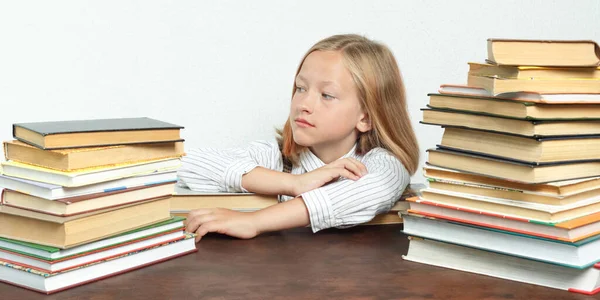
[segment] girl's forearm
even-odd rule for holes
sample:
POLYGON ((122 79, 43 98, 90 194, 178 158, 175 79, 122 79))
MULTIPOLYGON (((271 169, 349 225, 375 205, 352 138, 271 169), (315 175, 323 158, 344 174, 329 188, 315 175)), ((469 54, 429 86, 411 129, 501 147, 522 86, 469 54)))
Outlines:
POLYGON ((258 232, 265 232, 276 231, 299 227, 304 227, 310 224, 310 221, 308 211, 304 202, 301 198, 298 197, 291 200, 268 207, 259 211, 254 212, 254 219, 258 232))
POLYGON ((248 173, 242 176, 242 187, 250 192, 267 195, 289 195, 294 196, 294 175, 288 173, 280 172, 261 167, 257 167, 248 173))

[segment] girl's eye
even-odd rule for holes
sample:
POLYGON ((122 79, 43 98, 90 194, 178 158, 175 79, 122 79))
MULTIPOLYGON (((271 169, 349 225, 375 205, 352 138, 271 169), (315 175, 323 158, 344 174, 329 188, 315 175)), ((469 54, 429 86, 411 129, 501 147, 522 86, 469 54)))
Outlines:
POLYGON ((324 93, 322 93, 322 97, 327 100, 335 99, 335 97, 331 95, 324 93))
POLYGON ((305 88, 298 86, 296 86, 296 92, 304 92, 305 90, 305 88))

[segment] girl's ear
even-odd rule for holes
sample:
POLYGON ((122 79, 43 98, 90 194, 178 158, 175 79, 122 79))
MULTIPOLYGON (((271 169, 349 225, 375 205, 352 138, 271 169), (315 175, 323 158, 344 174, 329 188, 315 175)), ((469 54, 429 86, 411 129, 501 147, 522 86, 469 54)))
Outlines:
POLYGON ((368 131, 372 129, 371 119, 370 119, 368 114, 367 113, 363 113, 361 118, 358 122, 356 126, 357 130, 358 130, 363 133, 368 131))

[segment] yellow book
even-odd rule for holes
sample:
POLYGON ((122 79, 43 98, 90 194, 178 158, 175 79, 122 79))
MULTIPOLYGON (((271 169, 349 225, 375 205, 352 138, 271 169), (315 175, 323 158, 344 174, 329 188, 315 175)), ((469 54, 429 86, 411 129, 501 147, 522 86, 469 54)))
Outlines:
POLYGON ((173 171, 179 168, 180 164, 180 160, 176 157, 175 159, 157 160, 158 161, 136 163, 132 164, 125 164, 109 167, 99 167, 67 172, 49 169, 22 163, 12 161, 2 162, 2 174, 4 175, 59 185, 69 187, 84 186, 84 185, 140 175, 152 174, 173 171))

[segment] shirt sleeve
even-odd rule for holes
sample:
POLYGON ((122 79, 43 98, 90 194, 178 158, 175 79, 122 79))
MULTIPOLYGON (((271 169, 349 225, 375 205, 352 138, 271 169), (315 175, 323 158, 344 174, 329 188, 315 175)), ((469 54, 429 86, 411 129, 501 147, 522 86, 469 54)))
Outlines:
POLYGON ((366 154, 362 160, 367 169, 368 174, 355 181, 347 179, 343 179, 311 191, 301 194, 308 211, 313 232, 332 227, 346 227, 370 221, 378 214, 389 211, 398 199, 410 181, 410 175, 401 162, 385 149, 375 148, 366 154))
POLYGON ((195 191, 210 192, 248 192, 241 186, 242 176, 251 171, 258 166, 270 169, 281 171, 283 167, 282 163, 281 154, 277 142, 273 141, 258 141, 252 143, 246 147, 223 149, 206 148, 192 149, 182 159, 182 165, 177 173, 178 177, 178 185, 185 186, 195 191))

